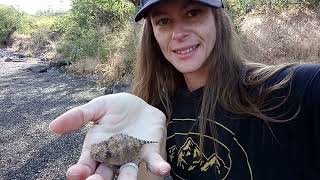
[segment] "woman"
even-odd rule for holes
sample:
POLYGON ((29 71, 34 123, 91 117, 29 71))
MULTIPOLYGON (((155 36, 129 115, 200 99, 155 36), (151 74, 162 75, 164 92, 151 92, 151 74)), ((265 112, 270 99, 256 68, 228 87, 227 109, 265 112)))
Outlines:
MULTIPOLYGON (((166 144, 167 163, 160 155, 162 146, 153 144, 143 148, 142 156, 152 174, 165 177, 169 172, 174 179, 256 179, 260 180, 295 179, 317 179, 316 173, 320 171, 320 120, 320 65, 306 65, 302 66, 288 65, 268 66, 251 62, 244 59, 237 45, 233 28, 220 0, 170 1, 162 0, 143 0, 137 3, 139 9, 135 21, 146 18, 140 43, 133 92, 136 96, 128 94, 117 94, 98 98, 85 105, 73 109, 64 114, 51 123, 50 128, 55 132, 61 134, 80 128, 90 121, 94 121, 98 126, 88 132, 79 162, 68 170, 67 175, 69 179, 80 179, 86 177, 90 179, 111 179, 113 172, 103 164, 98 164, 92 160, 88 154, 90 144, 101 141, 101 133, 107 136, 120 132, 125 132, 141 138, 148 138, 160 142, 167 133, 166 144)), ((119 179, 137 179, 138 170, 133 163, 121 167, 119 179)), ((140 165, 140 176, 147 176, 151 173, 143 174, 144 166, 140 165)))

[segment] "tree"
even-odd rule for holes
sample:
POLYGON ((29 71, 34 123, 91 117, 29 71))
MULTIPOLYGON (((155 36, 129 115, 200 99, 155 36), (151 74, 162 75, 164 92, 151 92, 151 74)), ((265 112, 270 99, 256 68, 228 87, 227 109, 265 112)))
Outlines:
POLYGON ((99 28, 97 27, 107 26, 113 29, 120 27, 129 19, 131 18, 134 12, 134 8, 128 1, 124 0, 72 0, 72 13, 74 20, 78 22, 79 25, 86 28, 88 27, 92 27, 99 28))
POLYGON ((72 0, 72 8, 70 12, 55 25, 64 33, 63 41, 59 45, 59 52, 70 61, 75 61, 85 57, 96 57, 99 59, 104 59, 107 55, 109 50, 105 48, 106 42, 106 35, 115 32, 126 26, 127 22, 132 19, 135 10, 132 4, 126 0, 72 0))
POLYGON ((20 26, 20 21, 23 14, 19 12, 15 9, 13 7, 9 6, 0 5, 0 43, 1 45, 10 46, 12 42, 11 41, 11 36, 20 26))

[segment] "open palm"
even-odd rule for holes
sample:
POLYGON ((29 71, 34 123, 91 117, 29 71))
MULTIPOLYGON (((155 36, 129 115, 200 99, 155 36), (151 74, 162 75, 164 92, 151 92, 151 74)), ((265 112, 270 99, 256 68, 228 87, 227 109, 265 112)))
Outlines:
MULTIPOLYGON (((126 93, 119 93, 100 97, 93 100, 88 103, 70 110, 60 116, 50 123, 50 129, 57 134, 64 134, 78 129, 86 125, 88 122, 93 121, 94 125, 87 133, 83 146, 81 155, 77 164, 69 168, 67 175, 67 179, 111 179, 113 175, 112 171, 104 164, 100 164, 91 159, 90 154, 90 148, 92 144, 100 142, 107 139, 112 135, 122 133, 144 140, 159 142, 160 143, 145 144, 142 150, 141 158, 148 163, 150 171, 154 174, 159 176, 167 174, 171 167, 164 161, 160 155, 160 146, 166 131, 165 121, 166 119, 164 114, 159 110, 152 106, 151 106, 141 99, 133 95, 126 93)), ((120 171, 119 179, 137 179, 137 170, 129 166, 127 166, 120 171)))

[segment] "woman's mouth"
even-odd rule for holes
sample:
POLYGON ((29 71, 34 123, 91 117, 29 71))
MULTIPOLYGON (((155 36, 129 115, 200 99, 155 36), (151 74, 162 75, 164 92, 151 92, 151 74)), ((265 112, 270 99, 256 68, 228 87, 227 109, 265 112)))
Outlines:
POLYGON ((197 44, 197 45, 190 46, 188 47, 178 48, 172 51, 177 55, 177 57, 180 59, 187 59, 191 57, 193 55, 200 45, 201 44, 197 44))
POLYGON ((175 50, 172 51, 175 52, 175 53, 183 55, 189 53, 193 52, 193 51, 199 47, 199 44, 195 45, 191 47, 183 48, 175 50))

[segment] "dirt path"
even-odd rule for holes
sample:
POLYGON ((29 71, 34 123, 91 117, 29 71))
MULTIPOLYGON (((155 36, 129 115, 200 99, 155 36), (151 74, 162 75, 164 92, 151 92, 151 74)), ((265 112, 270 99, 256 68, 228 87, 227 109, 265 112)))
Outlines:
POLYGON ((65 170, 72 164, 76 162, 80 154, 81 146, 86 129, 67 135, 59 137, 52 135, 48 128, 49 123, 56 117, 67 110, 78 105, 85 103, 98 96, 103 95, 103 89, 96 86, 94 82, 54 72, 37 73, 29 70, 39 65, 38 59, 27 58, 6 62, 4 57, 8 56, 8 52, 4 52, 0 49, 0 153, 0 180, 14 180, 59 179, 65 179, 65 170))

